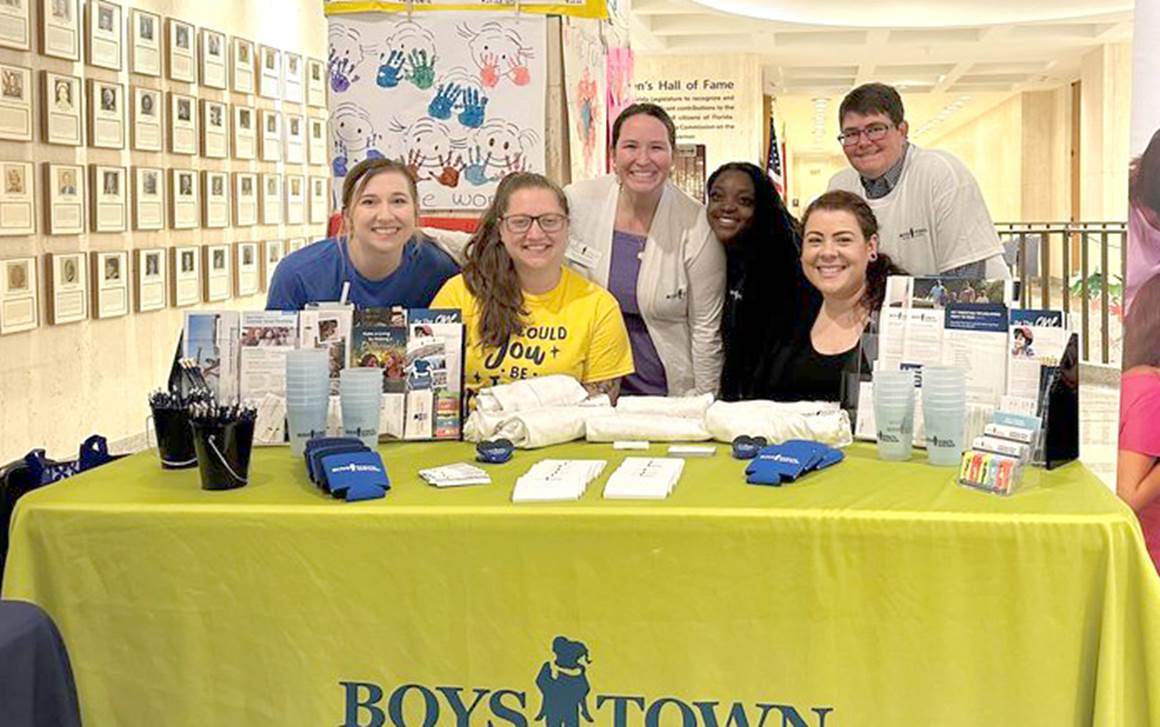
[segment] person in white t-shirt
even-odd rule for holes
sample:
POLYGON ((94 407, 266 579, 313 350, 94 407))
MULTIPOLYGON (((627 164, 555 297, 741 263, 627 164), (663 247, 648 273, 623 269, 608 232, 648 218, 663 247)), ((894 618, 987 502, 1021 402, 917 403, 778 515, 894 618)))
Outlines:
POLYGON ((838 138, 851 166, 830 179, 829 190, 844 190, 860 195, 869 203, 880 225, 880 248, 912 275, 1004 279, 1012 277, 1004 258, 1002 246, 976 180, 961 161, 945 151, 921 148, 907 141, 908 128, 900 95, 895 89, 879 82, 858 86, 843 99, 839 111, 841 133, 838 138))

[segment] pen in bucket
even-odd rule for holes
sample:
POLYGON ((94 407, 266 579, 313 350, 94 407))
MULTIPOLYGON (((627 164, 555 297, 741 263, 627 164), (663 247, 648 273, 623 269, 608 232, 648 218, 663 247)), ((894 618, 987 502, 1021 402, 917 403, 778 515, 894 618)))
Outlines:
POLYGON ((212 490, 227 490, 244 486, 248 481, 248 470, 257 410, 237 403, 223 404, 201 401, 190 405, 190 420, 194 436, 194 441, 203 489, 212 490))
POLYGON ((193 435, 189 422, 190 409, 194 403, 206 400, 210 395, 209 390, 197 389, 184 393, 173 389, 167 390, 157 389, 150 393, 149 401, 160 461, 163 469, 180 469, 195 466, 197 462, 193 439, 193 435))

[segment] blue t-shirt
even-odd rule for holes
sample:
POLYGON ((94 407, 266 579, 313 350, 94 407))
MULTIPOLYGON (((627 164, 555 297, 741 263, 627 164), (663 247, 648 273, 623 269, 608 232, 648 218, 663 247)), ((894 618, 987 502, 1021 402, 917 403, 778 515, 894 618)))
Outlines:
POLYGON ((344 282, 351 282, 347 300, 358 308, 401 306, 411 308, 425 308, 448 279, 458 274, 459 268, 450 256, 431 242, 416 236, 406 242, 399 268, 382 280, 374 281, 363 277, 349 260, 345 240, 330 238, 303 248, 286 257, 278 264, 268 290, 266 309, 290 311, 302 310, 307 303, 339 301, 344 282))

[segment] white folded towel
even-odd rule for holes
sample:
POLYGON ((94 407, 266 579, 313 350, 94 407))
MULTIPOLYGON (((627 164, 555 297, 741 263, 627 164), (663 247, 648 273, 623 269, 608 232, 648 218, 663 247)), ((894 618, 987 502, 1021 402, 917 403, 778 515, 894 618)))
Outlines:
POLYGON ((706 411, 715 399, 711 393, 706 393, 702 395, 678 397, 648 396, 622 396, 617 403, 617 411, 630 414, 653 414, 668 416, 703 419, 706 411))
POLYGON ((592 442, 611 442, 621 440, 677 441, 703 441, 709 439, 710 435, 702 418, 664 416, 655 414, 632 414, 615 412, 588 418, 586 424, 586 440, 592 442))
POLYGON ((517 447, 527 449, 542 447, 584 438, 586 429, 585 422, 590 417, 613 412, 606 397, 601 396, 571 407, 551 407, 511 413, 503 412, 485 412, 477 410, 470 415, 464 425, 464 436, 466 440, 476 442, 490 439, 507 438, 517 447))
POLYGON ((482 389, 476 399, 476 406, 479 411, 509 413, 554 406, 572 406, 584 401, 588 396, 587 390, 575 379, 566 375, 553 375, 518 381, 512 383, 482 389))
POLYGON ((835 446, 845 446, 852 442, 849 415, 834 402, 776 402, 761 400, 739 402, 714 402, 706 412, 705 425, 715 440, 731 443, 739 435, 762 436, 772 443, 779 443, 791 439, 808 439, 835 446))

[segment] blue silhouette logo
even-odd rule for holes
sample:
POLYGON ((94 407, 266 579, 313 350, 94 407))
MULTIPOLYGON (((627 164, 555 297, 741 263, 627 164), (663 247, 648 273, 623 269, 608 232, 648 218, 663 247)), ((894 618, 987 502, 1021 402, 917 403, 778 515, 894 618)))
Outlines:
POLYGON ((571 640, 563 636, 553 638, 552 649, 555 659, 544 662, 534 682, 542 695, 541 708, 534 720, 545 721, 546 727, 578 727, 581 714, 587 722, 594 722, 588 708, 587 699, 590 689, 586 670, 592 661, 585 643, 571 640))
MULTIPOLYGON (((373 681, 343 680, 337 682, 343 691, 343 720, 339 727, 434 727, 442 724, 457 727, 581 727, 581 716, 586 723, 596 722, 588 705, 591 688, 587 673, 592 661, 587 644, 558 635, 551 641, 552 658, 542 663, 534 682, 542 697, 537 715, 530 719, 534 698, 530 691, 512 686, 496 688, 449 684, 431 685, 405 680, 386 686, 373 681)), ((683 727, 826 727, 828 718, 836 709, 831 706, 800 707, 779 700, 750 702, 716 699, 693 700, 668 694, 652 695, 628 693, 593 695, 595 713, 603 713, 600 723, 609 727, 662 727, 662 712, 668 711, 667 725, 678 712, 683 727)))

